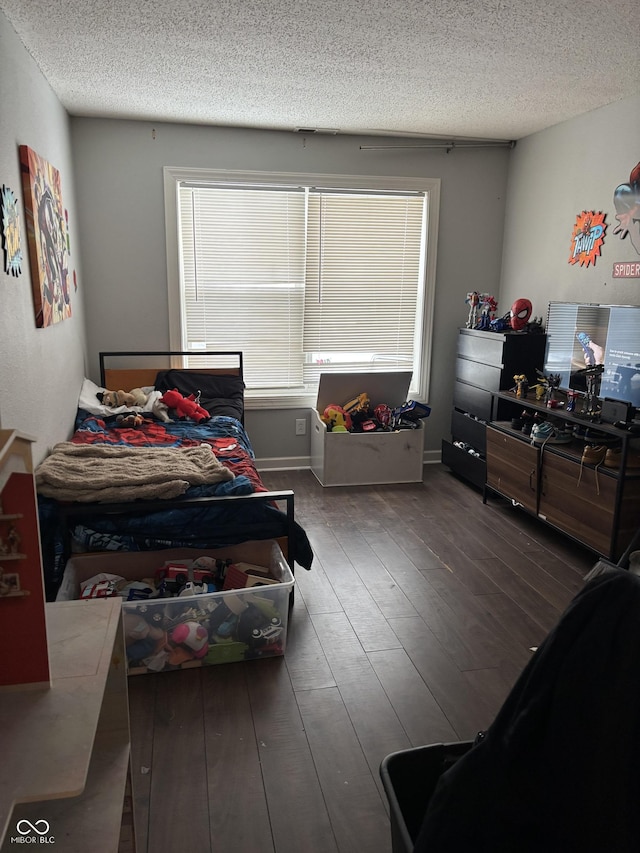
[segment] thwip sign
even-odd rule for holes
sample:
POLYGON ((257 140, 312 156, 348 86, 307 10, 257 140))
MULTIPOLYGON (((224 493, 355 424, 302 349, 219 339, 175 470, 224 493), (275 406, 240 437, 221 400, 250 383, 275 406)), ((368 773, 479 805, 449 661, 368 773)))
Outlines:
POLYGON ((602 247, 606 230, 605 213, 593 211, 582 211, 577 217, 572 233, 569 263, 584 266, 594 265, 602 247))

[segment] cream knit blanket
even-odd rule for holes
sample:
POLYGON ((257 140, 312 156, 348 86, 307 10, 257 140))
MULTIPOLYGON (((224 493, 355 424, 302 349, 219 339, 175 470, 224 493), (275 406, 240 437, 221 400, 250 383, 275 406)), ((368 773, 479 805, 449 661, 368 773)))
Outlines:
POLYGON ((121 445, 89 445, 61 442, 53 447, 51 454, 35 469, 36 489, 41 494, 61 501, 104 502, 128 501, 138 499, 171 499, 183 494, 189 486, 215 483, 234 479, 233 472, 220 463, 209 445, 203 444, 196 447, 180 448, 165 448, 133 447, 121 445))

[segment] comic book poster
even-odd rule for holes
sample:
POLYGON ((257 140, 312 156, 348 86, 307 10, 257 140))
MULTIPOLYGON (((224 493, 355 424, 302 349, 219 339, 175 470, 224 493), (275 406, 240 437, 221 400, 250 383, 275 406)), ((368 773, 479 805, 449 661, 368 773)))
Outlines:
POLYGON ((27 146, 19 146, 27 230, 27 239, 31 271, 36 327, 47 327, 71 316, 67 235, 59 172, 48 162, 27 146))

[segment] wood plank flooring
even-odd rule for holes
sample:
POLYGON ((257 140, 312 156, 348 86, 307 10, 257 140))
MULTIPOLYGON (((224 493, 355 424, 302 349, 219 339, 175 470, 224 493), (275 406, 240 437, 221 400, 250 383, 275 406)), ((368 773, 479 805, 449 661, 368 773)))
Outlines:
POLYGON ((296 517, 308 532, 316 557, 311 571, 297 568, 295 601, 290 620, 285 657, 129 678, 135 826, 141 853, 379 853, 392 851, 388 806, 379 775, 380 762, 390 752, 430 743, 471 739, 491 722, 528 659, 582 584, 596 557, 497 497, 483 505, 481 495, 440 465, 428 465, 421 484, 323 489, 309 471, 268 473, 262 476, 268 488, 295 490, 296 517))

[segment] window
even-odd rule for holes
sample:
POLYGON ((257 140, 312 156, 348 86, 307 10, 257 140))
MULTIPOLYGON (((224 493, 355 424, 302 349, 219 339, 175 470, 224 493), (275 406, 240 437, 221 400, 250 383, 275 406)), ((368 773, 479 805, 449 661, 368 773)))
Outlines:
POLYGON ((196 353, 205 349, 243 349, 248 403, 271 405, 309 405, 315 400, 320 372, 412 369, 411 395, 426 398, 435 260, 427 242, 435 246, 438 182, 421 180, 369 178, 351 179, 325 176, 241 175, 165 169, 169 271, 169 301, 172 348, 196 353))

